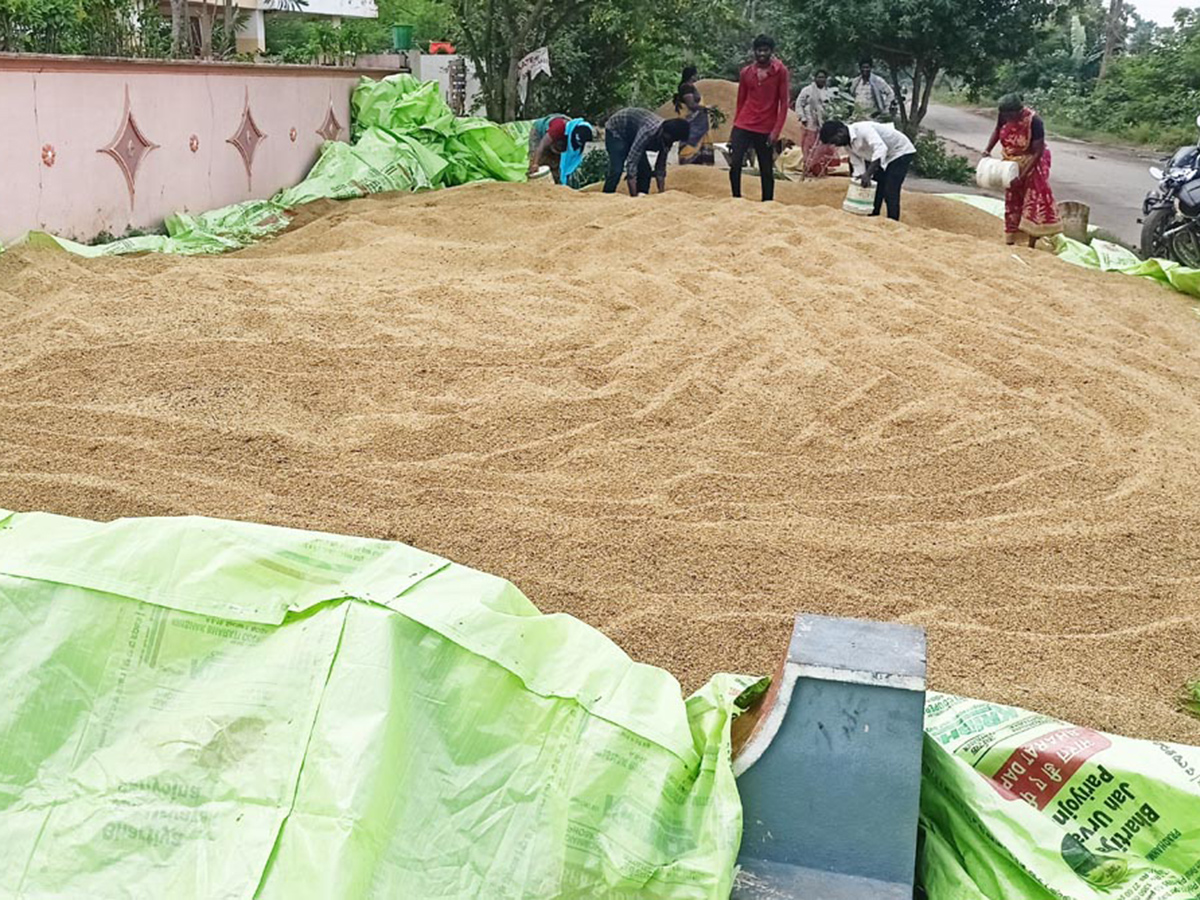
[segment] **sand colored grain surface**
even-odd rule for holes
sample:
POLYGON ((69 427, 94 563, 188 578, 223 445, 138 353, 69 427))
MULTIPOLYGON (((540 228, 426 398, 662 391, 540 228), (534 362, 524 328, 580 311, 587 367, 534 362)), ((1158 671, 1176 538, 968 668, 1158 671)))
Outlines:
MULTIPOLYGON (((993 242, 1003 241, 1003 226, 1001 220, 968 205, 917 192, 905 192, 902 201, 902 218, 906 225, 978 237, 993 242)), ((786 181, 776 178, 774 202, 787 206, 827 207, 839 209, 846 195, 849 179, 844 176, 818 179, 786 181)), ((708 166, 678 166, 668 169, 667 192, 678 191, 702 198, 728 200, 731 191, 728 171, 708 166)), ((742 173, 743 199, 759 202, 761 198, 761 183, 757 175, 742 173)), ((623 178, 618 186, 621 194, 627 194, 627 184, 623 178)), ((599 192, 603 185, 595 184, 584 189, 589 192, 599 192)))
MULTIPOLYGON (((727 142, 730 138, 737 107, 737 82, 717 79, 702 79, 695 83, 701 94, 702 103, 710 108, 714 107, 721 110, 725 117, 720 127, 712 129, 711 134, 715 142, 727 142)), ((799 145, 804 131, 794 110, 790 110, 781 137, 799 145)), ((666 118, 674 117, 678 115, 671 100, 659 107, 658 114, 666 118)))
MULTIPOLYGON (((208 259, 91 260, 23 251, 0 256, 0 505, 92 517, 200 513, 402 540, 515 580, 545 611, 567 610, 603 629, 637 658, 669 668, 690 688, 718 669, 771 672, 784 649, 795 610, 896 619, 928 626, 934 687, 1009 702, 1114 731, 1200 743, 1200 723, 1175 711, 1183 681, 1200 673, 1200 322, 1181 296, 1132 279, 1078 271, 1050 257, 929 228, 854 219, 832 208, 698 198, 680 190, 641 200, 528 186, 489 185, 340 205, 281 238, 240 254, 208 259)), ((922 223, 948 227, 963 211, 924 197, 922 223)))

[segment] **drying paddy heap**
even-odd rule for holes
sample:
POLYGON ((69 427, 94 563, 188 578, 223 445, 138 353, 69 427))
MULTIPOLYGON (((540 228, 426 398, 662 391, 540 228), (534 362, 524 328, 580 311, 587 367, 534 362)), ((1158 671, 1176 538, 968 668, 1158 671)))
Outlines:
POLYGON ((853 219, 837 210, 845 182, 782 184, 777 205, 728 200, 723 172, 672 169, 670 193, 637 200, 533 185, 486 185, 312 207, 293 231, 245 252, 212 258, 96 259, 18 249, 0 256, 0 506, 90 517, 201 514, 400 540, 514 580, 545 612, 567 611, 602 629, 636 658, 668 668, 690 690, 717 669, 770 674, 784 649, 796 610, 900 620, 929 628, 932 687, 1023 706, 1110 731, 1200 744, 1200 724, 1175 708, 1181 685, 1200 672, 1200 321, 1180 296, 1139 280, 1074 269, 1048 255, 1003 247, 998 220, 939 198, 908 195, 904 224, 853 219))

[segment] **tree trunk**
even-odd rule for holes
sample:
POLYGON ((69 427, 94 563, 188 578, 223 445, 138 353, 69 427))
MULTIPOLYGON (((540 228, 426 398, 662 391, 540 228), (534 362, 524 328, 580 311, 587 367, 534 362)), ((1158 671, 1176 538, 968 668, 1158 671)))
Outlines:
POLYGON ((518 68, 519 60, 514 53, 510 58, 504 82, 504 94, 505 98, 504 109, 504 117, 501 121, 508 122, 516 120, 518 96, 518 68))
POLYGON ((476 69, 484 99, 487 118, 497 122, 501 121, 505 107, 504 74, 500 69, 497 62, 494 58, 485 60, 483 66, 477 60, 476 69))
POLYGON ((221 57, 230 57, 235 55, 237 50, 236 39, 236 20, 233 0, 224 0, 223 9, 223 45, 221 52, 221 57))
POLYGON ((920 105, 914 118, 914 133, 919 130, 920 126, 928 112, 932 93, 937 77, 940 73, 940 67, 931 64, 926 73, 926 80, 920 105))
POLYGON ((1106 25, 1105 45, 1099 75, 1100 79, 1104 79, 1120 44, 1124 18, 1123 0, 1111 0, 1106 25))
POLYGON ((914 69, 912 89, 912 95, 909 99, 909 111, 907 117, 908 128, 907 133, 914 136, 918 133, 920 121, 920 105, 924 92, 926 81, 924 69, 919 65, 915 65, 914 69))
POLYGON ((915 139, 919 132, 922 123, 927 113, 932 93, 940 68, 936 63, 925 63, 918 61, 914 67, 913 90, 907 122, 906 132, 910 137, 915 139))
POLYGON ((212 32, 215 15, 215 11, 210 5, 208 0, 203 1, 198 19, 200 35, 200 58, 207 60, 211 60, 213 56, 212 32))
POLYGON ((492 89, 485 91, 485 106, 487 114, 487 118, 495 122, 499 122, 503 113, 502 92, 494 87, 492 89))
MULTIPOLYGON (((911 96, 908 102, 908 107, 904 115, 904 132, 914 139, 918 133, 920 117, 919 113, 920 101, 924 93, 925 75, 923 67, 919 60, 914 63, 912 79, 911 96)), ((904 104, 900 103, 901 109, 904 109, 904 104)))
POLYGON ((504 122, 515 121, 517 116, 519 63, 530 50, 531 46, 536 47, 535 39, 539 33, 546 33, 543 27, 548 0, 536 0, 535 4, 514 36, 509 45, 508 73, 505 82, 506 97, 504 122))
MULTIPOLYGON (((907 133, 909 120, 908 111, 901 100, 902 92, 900 77, 901 70, 899 65, 891 61, 887 61, 889 74, 896 99, 896 103, 900 118, 900 128, 907 133)), ((914 85, 918 70, 914 67, 914 85)))
POLYGON ((185 49, 188 49, 190 42, 187 30, 188 26, 187 7, 186 0, 170 0, 171 20, 171 50, 172 56, 178 58, 184 55, 185 49))

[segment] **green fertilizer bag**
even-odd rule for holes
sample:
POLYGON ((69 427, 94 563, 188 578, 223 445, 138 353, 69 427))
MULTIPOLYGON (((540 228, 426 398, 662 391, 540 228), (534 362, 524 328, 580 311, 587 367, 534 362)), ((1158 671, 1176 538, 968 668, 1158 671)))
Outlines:
POLYGON ((1200 900, 1200 748, 1121 738, 1011 707, 931 692, 926 705, 924 764, 921 801, 924 845, 920 860, 923 881, 932 900, 1200 900))
POLYGON ((497 900, 726 900, 741 832, 741 812, 730 760, 730 723, 747 691, 762 687, 751 679, 720 675, 685 701, 669 673, 633 662, 603 635, 571 616, 542 614, 510 583, 401 544, 200 518, 119 520, 109 523, 0 511, 0 896, 31 900, 157 898, 176 900, 424 900, 430 898, 497 900))

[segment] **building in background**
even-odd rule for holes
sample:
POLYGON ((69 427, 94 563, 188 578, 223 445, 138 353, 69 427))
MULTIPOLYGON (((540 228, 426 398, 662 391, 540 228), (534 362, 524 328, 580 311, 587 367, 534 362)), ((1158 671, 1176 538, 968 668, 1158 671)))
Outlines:
MULTIPOLYGON (((302 7, 291 0, 234 0, 239 19, 243 21, 236 34, 237 53, 261 53, 265 51, 265 16, 287 12, 315 16, 328 17, 335 25, 343 18, 379 18, 375 0, 308 0, 302 7)), ((194 48, 203 46, 202 31, 222 19, 224 6, 222 0, 207 2, 188 2, 189 18, 194 48)), ((170 17, 170 2, 166 0, 163 4, 163 15, 170 17)))

